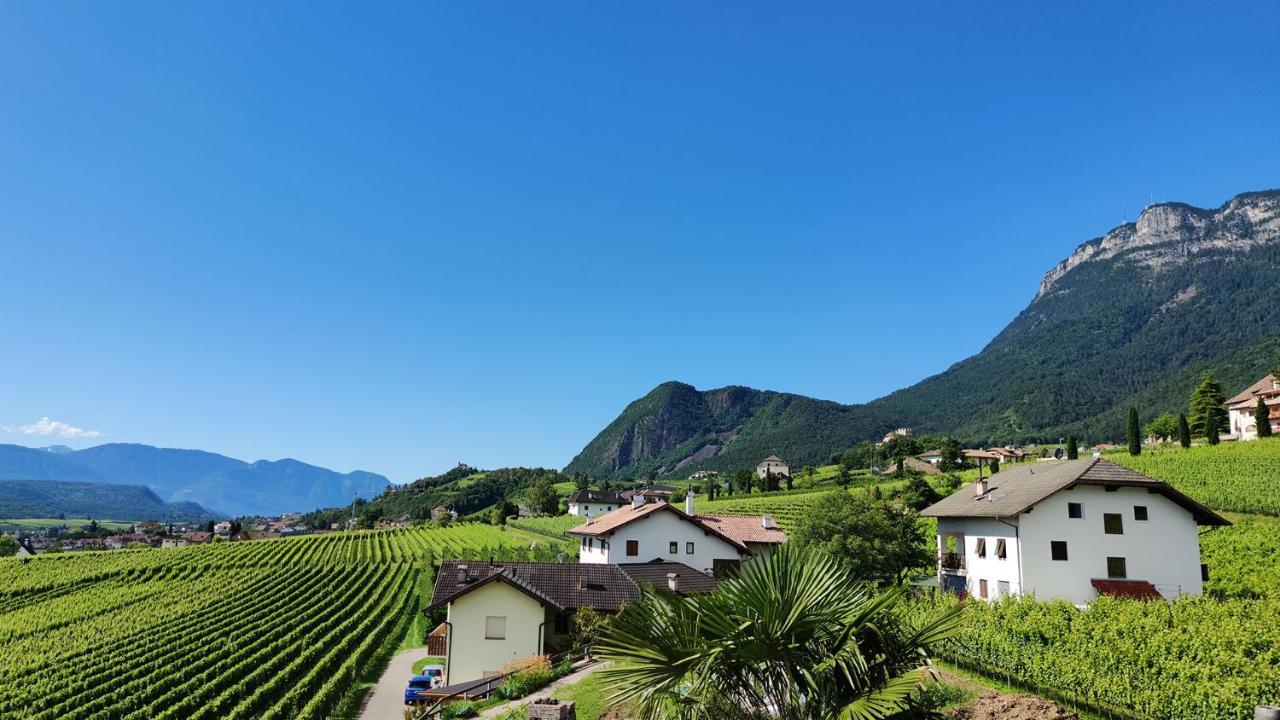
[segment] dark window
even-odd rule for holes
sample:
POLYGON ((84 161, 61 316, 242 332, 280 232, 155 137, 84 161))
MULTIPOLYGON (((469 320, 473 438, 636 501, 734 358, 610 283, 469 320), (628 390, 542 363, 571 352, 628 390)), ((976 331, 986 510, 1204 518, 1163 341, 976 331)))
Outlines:
POLYGON ((594 546, 594 539, 592 538, 588 538, 587 540, 588 548, 593 548, 594 546))
POLYGON ((1119 487, 1115 486, 1107 486, 1103 488, 1107 492, 1114 492, 1118 491, 1119 487))
POLYGON ((1208 564, 1201 564, 1200 567, 1202 581, 1207 582, 1210 580, 1208 564))
POLYGON ((1067 541, 1051 541, 1051 558, 1055 561, 1064 561, 1068 560, 1067 541))
POLYGON ((1068 504, 1068 512, 1069 518, 1075 519, 1079 519, 1083 517, 1082 503, 1073 502, 1068 504))
POLYGON ((713 576, 718 579, 724 579, 736 575, 738 569, 741 561, 734 559, 713 559, 713 576))
POLYGON ((986 558, 986 538, 977 538, 976 542, 975 551, 978 558, 986 558))
POLYGON ((626 556, 638 556, 638 540, 626 540, 626 556))
POLYGON ((1148 508, 1145 506, 1134 506, 1135 521, 1148 521, 1148 508))
POLYGON ((1006 548, 1006 540, 1002 538, 996 540, 996 547, 995 554, 998 559, 1007 559, 1006 548))
POLYGON ((983 579, 979 579, 979 596, 984 599, 988 597, 988 585, 987 580, 983 579))
POLYGON ((569 615, 566 613, 557 613, 555 617, 555 622, 554 626, 556 634, 567 634, 569 631, 569 615))
POLYGON ((695 548, 694 542, 690 541, 691 542, 686 542, 686 554, 691 555, 695 553, 694 546, 695 548))
POLYGON ((1127 578, 1126 567, 1126 559, 1122 557, 1107 557, 1107 566, 1108 578, 1117 579, 1123 579, 1127 578))
POLYGON ((672 540, 669 544, 669 554, 678 554, 678 542, 672 540))
POLYGON ((1104 513, 1104 532, 1107 534, 1123 534, 1123 530, 1122 515, 1117 513, 1104 513))

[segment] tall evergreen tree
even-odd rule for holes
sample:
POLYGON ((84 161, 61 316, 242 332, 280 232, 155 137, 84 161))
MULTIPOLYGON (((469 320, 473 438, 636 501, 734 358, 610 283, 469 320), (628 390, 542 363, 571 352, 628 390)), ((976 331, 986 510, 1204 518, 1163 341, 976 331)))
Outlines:
POLYGON ((1075 460, 1079 458, 1079 450, 1076 435, 1072 434, 1067 437, 1067 460, 1075 460))
POLYGON ((1259 396, 1255 411, 1255 419, 1258 437, 1263 438, 1272 436, 1271 422, 1269 416, 1269 410, 1263 398, 1259 396))
POLYGON ((1188 418, 1193 436, 1201 436, 1208 437, 1208 428, 1207 419, 1211 416, 1215 418, 1216 431, 1220 432, 1229 426, 1229 417, 1225 405, 1225 397, 1220 384, 1211 372, 1206 372, 1192 393, 1190 399, 1190 413, 1188 418))
POLYGON ((1190 447, 1191 443, 1191 431, 1186 414, 1180 414, 1178 422, 1179 426, 1178 432, 1180 445, 1185 449, 1190 447))
POLYGON ((1128 448, 1129 454, 1136 456, 1141 454, 1141 433, 1138 413, 1136 407, 1130 406, 1128 410, 1126 434, 1127 434, 1128 448))
POLYGON ((1219 431, 1218 419, 1216 415, 1210 413, 1205 420, 1206 430, 1206 441, 1211 446, 1219 444, 1220 440, 1219 431))

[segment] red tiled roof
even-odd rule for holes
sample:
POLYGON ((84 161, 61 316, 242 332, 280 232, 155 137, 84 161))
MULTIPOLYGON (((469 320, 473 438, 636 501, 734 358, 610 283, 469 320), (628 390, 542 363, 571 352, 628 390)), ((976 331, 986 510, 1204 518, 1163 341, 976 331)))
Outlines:
POLYGON ((1260 395, 1267 396, 1273 395, 1276 391, 1273 390, 1273 379, 1272 375, 1268 374, 1260 380, 1234 396, 1227 400, 1226 404, 1230 406, 1245 402, 1252 404, 1256 404, 1256 397, 1260 395))
POLYGON ((1100 596, 1105 595, 1122 598, 1145 600, 1155 600, 1164 598, 1150 582, 1138 580, 1116 580, 1092 579, 1091 583, 1100 596))
POLYGON ((787 534, 779 527, 767 528, 763 527, 763 516, 697 515, 697 519, 707 526, 716 529, 722 534, 740 543, 780 544, 787 542, 787 534))

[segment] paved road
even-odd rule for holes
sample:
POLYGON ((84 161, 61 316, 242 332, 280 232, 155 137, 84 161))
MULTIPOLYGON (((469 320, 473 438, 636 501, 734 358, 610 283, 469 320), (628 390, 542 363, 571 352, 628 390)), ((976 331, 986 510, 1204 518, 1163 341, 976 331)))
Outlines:
POLYGON ((404 690, 411 675, 413 666, 416 662, 431 655, 428 649, 424 647, 405 651, 393 657, 368 699, 360 716, 360 720, 403 720, 404 704, 404 690))

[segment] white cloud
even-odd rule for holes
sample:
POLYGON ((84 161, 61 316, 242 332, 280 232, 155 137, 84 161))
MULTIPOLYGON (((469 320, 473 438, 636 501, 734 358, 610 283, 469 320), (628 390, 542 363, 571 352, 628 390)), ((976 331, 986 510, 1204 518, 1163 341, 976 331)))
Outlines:
POLYGON ((64 422, 53 420, 48 417, 43 417, 32 424, 16 427, 7 427, 0 428, 5 433, 18 433, 26 435, 52 437, 67 439, 86 438, 98 438, 104 434, 96 430, 88 430, 76 427, 64 422))

